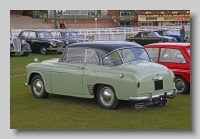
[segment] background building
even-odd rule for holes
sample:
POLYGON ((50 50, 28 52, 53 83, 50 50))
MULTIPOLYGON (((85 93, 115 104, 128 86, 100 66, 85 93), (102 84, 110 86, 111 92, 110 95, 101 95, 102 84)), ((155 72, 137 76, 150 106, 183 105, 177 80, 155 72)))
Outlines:
MULTIPOLYGON (((15 17, 11 15, 18 15, 17 19, 18 18, 21 22, 20 16, 19 18, 20 15, 25 17, 26 16, 31 17, 35 19, 42 19, 42 22, 51 25, 52 28, 96 28, 119 27, 123 27, 146 26, 162 26, 185 25, 189 25, 190 23, 190 10, 11 10, 10 12, 11 18, 15 17)), ((26 18, 22 18, 23 21, 26 18)), ((14 22, 12 19, 11 22, 14 22)))

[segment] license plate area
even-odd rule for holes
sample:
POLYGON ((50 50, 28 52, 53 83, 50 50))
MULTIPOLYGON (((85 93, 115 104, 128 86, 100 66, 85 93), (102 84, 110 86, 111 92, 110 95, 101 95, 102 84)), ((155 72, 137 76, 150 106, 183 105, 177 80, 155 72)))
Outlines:
POLYGON ((157 80, 159 81, 154 81, 155 90, 162 90, 163 88, 163 80, 157 80))

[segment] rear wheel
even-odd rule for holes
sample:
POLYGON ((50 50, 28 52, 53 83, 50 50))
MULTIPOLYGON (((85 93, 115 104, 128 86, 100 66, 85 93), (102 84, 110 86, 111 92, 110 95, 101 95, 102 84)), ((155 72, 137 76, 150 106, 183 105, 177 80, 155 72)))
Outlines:
POLYGON ((97 101, 100 106, 106 109, 111 109, 109 110, 115 109, 117 108, 119 104, 119 100, 117 98, 113 87, 108 85, 100 85, 97 90, 97 101))
POLYGON ((32 80, 31 83, 31 87, 32 93, 35 98, 43 98, 43 99, 47 97, 48 95, 49 94, 45 91, 45 87, 42 77, 39 75, 35 75, 32 80))
POLYGON ((188 82, 185 80, 186 79, 181 76, 176 76, 176 79, 175 86, 177 90, 177 93, 184 94, 188 93, 189 91, 189 86, 188 82))
POLYGON ((44 55, 47 55, 48 53, 48 52, 47 48, 43 46, 43 47, 40 48, 40 53, 44 55))

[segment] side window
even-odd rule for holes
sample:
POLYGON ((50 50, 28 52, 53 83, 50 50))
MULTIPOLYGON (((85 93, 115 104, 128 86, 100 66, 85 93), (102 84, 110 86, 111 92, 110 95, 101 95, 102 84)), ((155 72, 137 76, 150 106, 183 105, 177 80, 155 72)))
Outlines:
POLYGON ((28 38, 36 38, 36 36, 35 32, 30 32, 28 38))
POLYGON ((135 55, 134 54, 131 50, 132 49, 121 49, 123 50, 119 50, 119 52, 121 56, 125 63, 131 61, 135 59, 135 55))
POLYGON ((162 48, 161 47, 161 52, 159 60, 160 62, 164 62, 179 63, 186 63, 186 61, 184 57, 179 49, 162 48))
POLYGON ((54 38, 61 38, 61 33, 59 32, 51 32, 51 34, 53 37, 54 38))
MULTIPOLYGON (((163 36, 163 32, 161 31, 159 31, 158 34, 162 36, 163 36)), ((164 35, 165 35, 165 34, 164 33, 164 35)))
POLYGON ((143 34, 142 37, 149 37, 148 34, 149 33, 141 33, 143 34))
POLYGON ((102 59, 102 64, 105 65, 109 65, 114 66, 122 64, 122 61, 119 55, 115 50, 114 52, 110 54, 102 59))
POLYGON ((74 63, 84 63, 85 55, 85 49, 81 48, 68 48, 68 49, 62 59, 61 62, 74 63))
POLYGON ((99 58, 97 54, 94 50, 90 49, 86 49, 86 62, 84 63, 91 64, 99 65, 99 58))
POLYGON ((38 38, 43 38, 44 39, 45 38, 45 34, 43 33, 39 33, 38 36, 38 38))
POLYGON ((28 38, 29 32, 23 32, 20 37, 21 38, 28 38))
POLYGON ((146 50, 153 61, 156 62, 158 61, 158 58, 159 48, 146 48, 146 50))
POLYGON ((136 37, 142 37, 142 33, 139 33, 134 36, 136 37))

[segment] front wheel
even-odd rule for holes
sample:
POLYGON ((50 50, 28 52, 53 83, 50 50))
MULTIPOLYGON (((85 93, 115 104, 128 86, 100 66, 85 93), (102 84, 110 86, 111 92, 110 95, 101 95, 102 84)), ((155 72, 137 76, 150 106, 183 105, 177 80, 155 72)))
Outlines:
POLYGON ((188 93, 189 91, 189 86, 188 82, 185 80, 186 79, 181 76, 176 76, 176 79, 175 86, 177 90, 177 93, 184 94, 188 93))
POLYGON ((39 75, 35 75, 32 80, 31 83, 31 87, 32 93, 35 98, 43 98, 43 99, 47 97, 48 95, 49 94, 45 91, 45 87, 42 77, 39 75))
POLYGON ((97 101, 100 106, 106 109, 108 109, 112 110, 117 108, 119 104, 119 100, 117 98, 113 87, 108 85, 101 85, 98 87, 97 94, 97 101))
POLYGON ((46 47, 41 47, 40 49, 40 53, 44 55, 47 55, 48 53, 48 51, 46 47))

